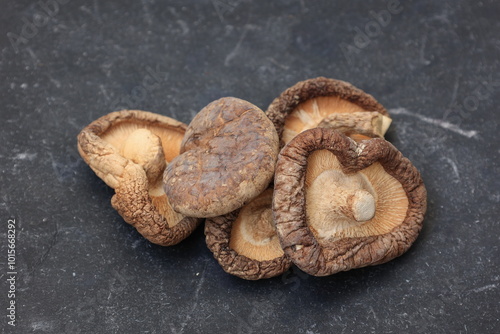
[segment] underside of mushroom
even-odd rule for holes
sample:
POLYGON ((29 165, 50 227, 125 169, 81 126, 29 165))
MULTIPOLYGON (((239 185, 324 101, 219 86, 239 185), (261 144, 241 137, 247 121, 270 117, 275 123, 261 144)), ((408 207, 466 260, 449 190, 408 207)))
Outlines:
POLYGON ((402 223, 406 216, 408 205, 408 199, 404 190, 399 182, 385 171, 381 164, 377 162, 368 167, 353 173, 345 173, 335 155, 327 150, 316 150, 308 157, 305 183, 306 193, 306 212, 309 226, 316 236, 319 242, 326 243, 349 237, 363 237, 387 233, 402 223))
POLYGON ((369 137, 383 137, 391 122, 387 112, 372 96, 346 82, 322 77, 299 82, 285 91, 271 103, 266 113, 273 122, 280 136, 282 147, 298 134, 308 129, 319 127, 328 127, 342 132, 349 136, 354 135, 363 135, 369 137))
POLYGON ((283 250, 281 249, 272 216, 272 211, 271 207, 273 190, 268 188, 267 190, 241 209, 236 220, 234 221, 231 233, 230 247, 235 250, 238 254, 243 255, 249 258, 261 261, 274 259, 284 255, 283 250))
POLYGON ((132 225, 145 237, 152 242, 162 245, 172 245, 178 243, 190 234, 199 223, 198 219, 190 218, 176 212, 172 208, 164 191, 162 180, 163 172, 166 166, 179 152, 186 125, 170 118, 148 112, 136 110, 125 110, 106 115, 93 122, 81 131, 78 137, 78 148, 82 157, 102 180, 115 190, 115 194, 112 199, 112 204, 125 221, 132 225))
POLYGON ((285 255, 280 245, 272 215, 271 207, 273 194, 273 189, 267 189, 245 206, 227 215, 207 219, 205 225, 206 240, 208 248, 213 252, 214 256, 225 271, 238 277, 251 280, 274 277, 283 273, 290 267, 291 262, 285 255))
POLYGON ((420 175, 411 162, 387 141, 377 138, 362 141, 358 143, 344 135, 331 129, 316 128, 302 132, 290 141, 280 152, 276 169, 273 204, 273 214, 281 244, 285 252, 300 269, 312 275, 322 276, 369 265, 384 263, 404 253, 418 236, 426 209, 426 191, 420 175))

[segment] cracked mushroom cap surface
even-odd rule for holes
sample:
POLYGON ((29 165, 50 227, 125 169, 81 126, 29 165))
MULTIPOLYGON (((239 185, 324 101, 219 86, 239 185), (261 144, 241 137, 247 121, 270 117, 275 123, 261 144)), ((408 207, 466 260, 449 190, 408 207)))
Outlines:
POLYGON ((104 182, 115 190, 115 194, 112 198, 111 203, 125 221, 135 227, 139 233, 152 242, 161 245, 174 245, 188 236, 196 227, 200 223, 198 219, 187 217, 174 211, 171 207, 163 189, 162 176, 165 168, 169 161, 179 154, 181 142, 185 132, 186 125, 171 118, 140 110, 124 110, 108 114, 96 120, 83 129, 78 136, 78 149, 83 159, 104 182))
POLYGON ((274 174, 274 169, 279 149, 277 133, 272 123, 258 107, 246 101, 231 97, 226 97, 212 102, 202 109, 194 118, 187 128, 181 147, 181 154, 167 166, 164 176, 165 189, 172 205, 175 210, 189 216, 208 218, 226 214, 239 208, 266 189, 274 174))
POLYGON ((280 245, 272 215, 272 205, 273 189, 269 188, 245 206, 226 215, 207 219, 205 223, 205 231, 207 246, 213 253, 215 258, 226 272, 244 279, 253 280, 275 277, 285 272, 290 267, 291 262, 286 256, 280 245))
POLYGON ((274 189, 273 212, 278 234, 284 251, 300 269, 312 275, 323 276, 356 268, 387 262, 408 250, 420 232, 427 204, 425 187, 418 171, 393 145, 382 139, 369 139, 358 143, 342 134, 331 129, 315 128, 304 132, 292 139, 281 151, 277 162, 274 189))
POLYGON ((299 82, 281 93, 269 106, 266 113, 276 127, 280 140, 281 147, 283 146, 299 133, 308 129, 319 127, 325 127, 337 129, 349 135, 362 134, 369 137, 383 136, 391 123, 387 110, 370 95, 348 83, 340 80, 319 77, 299 82), (356 119, 361 119, 364 126, 356 126, 356 119), (366 112, 376 113, 371 116, 362 116, 366 112))

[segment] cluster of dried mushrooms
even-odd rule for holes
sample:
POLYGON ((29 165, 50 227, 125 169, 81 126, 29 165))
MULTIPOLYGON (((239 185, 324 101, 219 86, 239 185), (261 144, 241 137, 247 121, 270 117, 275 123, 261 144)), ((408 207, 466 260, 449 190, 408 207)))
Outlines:
POLYGON ((273 101, 265 113, 253 104, 237 98, 222 98, 209 104, 199 112, 188 126, 171 118, 143 111, 127 110, 111 113, 96 120, 82 130, 78 137, 78 148, 82 157, 102 180, 116 191, 111 204, 123 218, 151 242, 165 246, 177 244, 184 239, 205 219, 205 232, 207 245, 225 271, 242 278, 252 280, 277 276, 286 271, 292 263, 311 275, 323 276, 355 268, 386 262, 404 253, 413 243, 421 229, 426 206, 426 191, 419 172, 397 149, 383 138, 391 122, 387 111, 370 95, 345 82, 321 77, 300 82, 286 90, 273 101))

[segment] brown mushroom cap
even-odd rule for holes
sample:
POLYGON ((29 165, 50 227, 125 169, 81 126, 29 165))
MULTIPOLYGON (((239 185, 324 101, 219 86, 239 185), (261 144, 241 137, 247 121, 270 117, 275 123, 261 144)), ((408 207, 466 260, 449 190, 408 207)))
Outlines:
POLYGON ((248 280, 268 278, 280 275, 290 267, 291 262, 285 255, 280 245, 273 220, 271 207, 273 194, 273 190, 269 188, 242 208, 226 215, 207 219, 205 225, 205 230, 207 246, 212 252, 219 263, 226 272, 248 280))
POLYGON ((277 130, 281 142, 281 146, 283 146, 299 133, 305 130, 318 127, 321 122, 330 115, 334 113, 345 113, 349 114, 369 111, 380 113, 383 117, 383 125, 381 129, 384 135, 390 123, 390 119, 387 110, 370 95, 348 83, 343 81, 320 77, 299 82, 293 86, 287 89, 278 97, 273 101, 266 111, 266 115, 271 119, 277 130))
POLYGON ((78 136, 78 147, 80 154, 85 161, 103 181, 116 191, 111 201, 113 206, 124 219, 128 223, 132 225, 146 238, 154 243, 162 245, 172 245, 178 243, 190 234, 199 223, 198 219, 183 216, 173 210, 163 189, 162 177, 166 164, 179 154, 180 146, 185 131, 186 125, 171 118, 148 112, 137 110, 124 110, 117 112, 113 112, 98 119, 83 129, 78 136))
POLYGON ((227 97, 210 103, 197 114, 188 127, 181 148, 181 154, 172 161, 165 170, 164 179, 167 194, 174 209, 186 215, 196 217, 214 217, 234 211, 266 189, 274 174, 274 168, 279 148, 278 138, 273 124, 259 108, 248 102, 237 98, 227 97))
POLYGON ((387 141, 376 138, 358 143, 342 134, 330 129, 317 128, 305 131, 290 141, 280 152, 276 168, 273 205, 273 212, 281 244, 285 252, 299 268, 312 275, 322 276, 369 265, 384 263, 404 253, 418 236, 426 209, 426 190, 419 173, 409 160, 387 141))

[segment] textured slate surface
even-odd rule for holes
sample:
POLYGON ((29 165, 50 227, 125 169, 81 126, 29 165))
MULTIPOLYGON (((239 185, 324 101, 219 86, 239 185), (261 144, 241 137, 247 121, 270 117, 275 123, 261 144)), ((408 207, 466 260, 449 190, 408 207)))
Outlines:
POLYGON ((285 1, 251 3, 237 0, 188 1, 62 1, 48 18, 41 4, 54 1, 3 1, 0 16, 0 117, 0 223, 1 332, 100 333, 258 333, 272 330, 277 333, 495 333, 499 331, 500 139, 499 130, 500 4, 495 1, 409 1, 395 6, 387 1, 365 1, 361 3, 285 1), (164 248, 148 243, 109 206, 113 192, 81 160, 76 149, 76 134, 91 121, 120 107, 136 108, 160 113, 187 122, 206 104, 224 95, 246 99, 264 109, 281 91, 300 80, 321 75, 348 81, 374 95, 392 114, 394 121, 387 138, 413 161, 422 174, 428 188, 429 206, 424 229, 409 253, 389 263, 322 278, 309 277, 295 269, 278 278, 251 283, 225 274, 206 248, 201 228, 177 247, 164 248), (7 325, 7 223, 10 217, 16 219, 16 328, 7 325))

